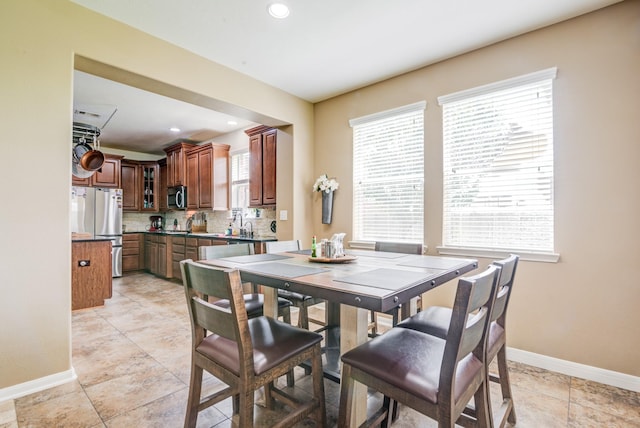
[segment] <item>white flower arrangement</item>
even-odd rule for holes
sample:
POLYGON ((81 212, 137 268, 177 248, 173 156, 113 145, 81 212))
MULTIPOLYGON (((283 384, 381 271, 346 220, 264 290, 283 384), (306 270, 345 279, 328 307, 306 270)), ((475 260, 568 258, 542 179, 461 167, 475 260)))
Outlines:
POLYGON ((312 189, 316 192, 324 192, 329 193, 334 191, 338 189, 339 183, 333 178, 329 179, 327 175, 323 174, 317 179, 312 189))

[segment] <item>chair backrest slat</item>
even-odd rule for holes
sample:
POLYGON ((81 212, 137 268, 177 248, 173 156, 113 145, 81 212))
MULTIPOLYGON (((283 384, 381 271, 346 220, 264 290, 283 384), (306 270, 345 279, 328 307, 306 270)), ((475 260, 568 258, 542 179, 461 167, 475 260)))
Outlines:
POLYGON ((202 246, 198 247, 198 255, 200 260, 208 260, 229 257, 254 254, 254 248, 252 244, 244 243, 237 244, 222 245, 202 246))
POLYGON ((297 251, 301 249, 301 245, 299 240, 291 240, 287 241, 271 241, 265 243, 266 253, 274 253, 292 251, 297 251))
POLYGON ((394 252, 399 253, 414 254, 421 255, 423 252, 423 245, 420 243, 411 243, 389 242, 385 242, 379 241, 375 243, 375 251, 394 252))

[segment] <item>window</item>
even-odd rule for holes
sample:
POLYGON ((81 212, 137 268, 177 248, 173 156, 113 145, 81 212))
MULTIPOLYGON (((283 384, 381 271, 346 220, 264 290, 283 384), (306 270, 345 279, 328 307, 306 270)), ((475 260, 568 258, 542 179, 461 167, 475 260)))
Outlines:
POLYGON ((557 72, 554 68, 438 98, 443 108, 443 247, 538 253, 552 253, 554 249, 553 148, 553 103, 552 82, 557 72))
POLYGON ((424 117, 425 101, 392 110, 351 120, 350 124, 353 128, 353 180, 354 186, 353 209, 353 241, 378 241, 423 242, 424 214, 424 117))
POLYGON ((232 209, 247 208, 249 204, 249 152, 247 151, 246 151, 231 155, 231 175, 232 209))

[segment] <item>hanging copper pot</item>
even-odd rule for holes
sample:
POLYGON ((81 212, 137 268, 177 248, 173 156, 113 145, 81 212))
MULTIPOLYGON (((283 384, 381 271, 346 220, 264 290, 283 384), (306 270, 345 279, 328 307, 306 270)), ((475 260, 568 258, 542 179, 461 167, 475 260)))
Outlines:
MULTIPOLYGON (((91 147, 82 136, 73 149, 73 155, 74 159, 83 170, 90 171, 96 171, 103 166, 105 159, 104 154, 100 151, 91 147)), ((97 144, 94 137, 94 145, 97 144)))

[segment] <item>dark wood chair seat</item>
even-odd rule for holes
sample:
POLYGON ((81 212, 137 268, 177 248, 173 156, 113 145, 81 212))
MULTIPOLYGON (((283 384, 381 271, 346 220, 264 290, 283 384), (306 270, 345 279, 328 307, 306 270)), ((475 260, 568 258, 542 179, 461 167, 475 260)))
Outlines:
POLYGON ((350 427, 354 382, 359 382, 383 394, 382 407, 369 416, 364 426, 388 426, 399 402, 438 421, 438 427, 453 427, 457 423, 466 426, 492 427, 490 408, 489 410, 485 360, 486 356, 486 337, 495 297, 500 270, 498 266, 492 266, 478 275, 459 279, 449 330, 445 339, 415 330, 397 327, 353 349, 342 356, 343 363, 338 427, 350 427), (476 411, 472 416, 462 413, 472 398, 476 411))
POLYGON ((226 270, 196 263, 191 260, 185 260, 181 262, 182 275, 192 331, 191 370, 185 427, 196 427, 199 412, 229 397, 233 398, 232 426, 254 427, 254 391, 264 386, 266 407, 273 408, 274 400, 280 401, 292 410, 278 422, 278 426, 292 426, 310 416, 314 417, 317 426, 326 426, 326 418, 321 351, 321 335, 291 325, 269 317, 262 316, 249 319, 245 306, 243 288, 238 270, 226 270), (291 396, 273 385, 277 378, 291 372, 295 366, 305 361, 312 361, 313 383, 312 397, 304 400, 291 396), (201 397, 204 369, 223 382, 228 386, 205 397, 201 397), (209 301, 209 297, 226 300, 230 303, 227 309, 209 301))

